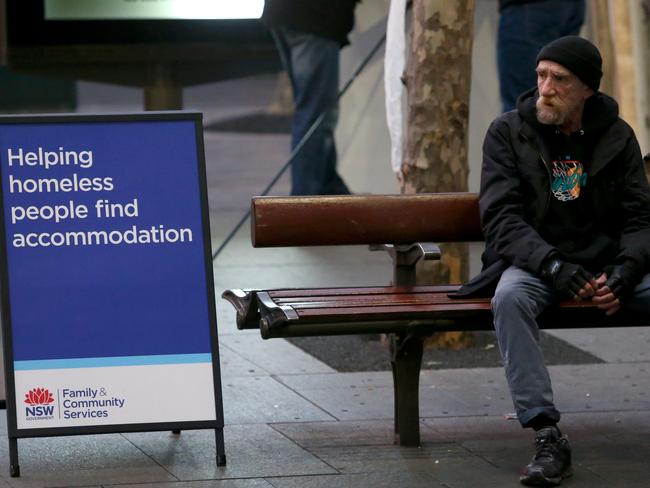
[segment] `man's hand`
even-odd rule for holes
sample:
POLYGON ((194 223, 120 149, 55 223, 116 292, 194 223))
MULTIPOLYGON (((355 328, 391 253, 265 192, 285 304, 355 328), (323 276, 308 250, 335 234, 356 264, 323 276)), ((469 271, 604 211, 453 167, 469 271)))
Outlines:
POLYGON ((604 310, 606 315, 612 315, 620 309, 620 300, 614 294, 606 283, 608 278, 607 273, 603 272, 596 280, 598 287, 595 295, 592 299, 593 302, 597 304, 597 308, 604 310))
POLYGON ((628 259, 623 262, 622 264, 611 267, 609 275, 606 283, 614 295, 620 298, 625 298, 630 294, 631 294, 637 284, 641 282, 644 274, 643 271, 635 261, 628 259))
POLYGON ((541 277, 551 284, 554 289, 564 295, 577 300, 592 298, 596 293, 598 285, 594 277, 581 266, 561 260, 555 257, 552 257, 544 262, 541 269, 541 277))
POLYGON ((607 267, 606 271, 601 274, 597 280, 599 287, 593 301, 598 304, 598 308, 604 309, 607 315, 611 315, 617 312, 620 307, 621 300, 628 296, 634 289, 634 287, 643 279, 643 270, 632 260, 628 259, 621 264, 607 267))

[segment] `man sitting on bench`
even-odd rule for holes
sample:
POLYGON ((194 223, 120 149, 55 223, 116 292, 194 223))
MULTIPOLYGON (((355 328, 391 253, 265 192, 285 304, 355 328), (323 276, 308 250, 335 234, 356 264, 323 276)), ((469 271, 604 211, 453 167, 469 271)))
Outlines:
POLYGON ((618 115, 618 103, 598 90, 602 73, 600 52, 591 42, 576 36, 567 36, 554 41, 542 48, 537 58, 537 86, 520 95, 516 109, 496 118, 485 137, 479 206, 486 243, 483 272, 460 290, 466 294, 496 289, 492 304, 496 332, 514 405, 521 425, 535 430, 536 454, 522 472, 520 480, 525 485, 554 486, 571 474, 571 452, 568 440, 556 426, 561 416, 554 404, 550 378, 538 343, 539 331, 536 320, 540 313, 563 297, 592 301, 609 316, 623 307, 645 312, 650 311, 650 274, 644 278, 650 262, 650 193, 637 140, 632 130, 618 115))

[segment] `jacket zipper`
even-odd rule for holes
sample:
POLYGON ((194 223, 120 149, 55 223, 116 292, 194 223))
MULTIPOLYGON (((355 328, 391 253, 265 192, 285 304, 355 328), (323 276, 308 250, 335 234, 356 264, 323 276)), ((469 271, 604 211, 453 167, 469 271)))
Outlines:
POLYGON ((549 186, 547 194, 547 198, 545 203, 544 214, 542 215, 546 216, 550 204, 551 194, 551 190, 550 186, 552 182, 552 175, 548 164, 544 158, 541 152, 539 152, 540 159, 541 159, 545 168, 547 173, 549 186))
MULTIPOLYGON (((538 153, 541 160, 542 161, 547 174, 549 187, 548 190, 543 214, 542 219, 546 216, 550 204, 551 194, 551 190, 550 186, 552 181, 552 176, 549 165, 545 159, 542 153, 538 147, 538 153)), ((519 133, 524 140, 530 144, 532 144, 529 138, 525 135, 521 129, 520 129, 519 133)))

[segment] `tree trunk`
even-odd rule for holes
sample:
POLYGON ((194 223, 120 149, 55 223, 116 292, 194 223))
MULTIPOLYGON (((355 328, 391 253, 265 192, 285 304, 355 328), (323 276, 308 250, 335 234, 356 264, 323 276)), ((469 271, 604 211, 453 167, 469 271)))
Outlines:
MULTIPOLYGON (((603 77, 600 90, 614 97, 618 101, 621 117, 633 127, 643 151, 647 151, 650 144, 650 117, 647 107, 647 101, 650 97, 650 90, 647 82, 650 76, 650 66, 648 52, 650 29, 647 25, 650 21, 650 1, 637 4, 624 0, 588 0, 591 37, 601 52, 603 59, 603 77)), ((650 178, 650 167, 646 164, 646 172, 650 178)))
POLYGON ((267 108, 267 112, 271 114, 282 115, 293 115, 293 94, 290 80, 286 71, 281 71, 277 77, 276 86, 273 98, 270 104, 267 108))
POLYGON ((603 74, 600 87, 601 91, 611 96, 615 96, 615 83, 616 65, 615 52, 609 16, 609 0, 589 0, 588 4, 589 14, 589 25, 592 40, 598 47, 603 59, 603 64, 602 68, 603 74))
MULTIPOLYGON (((468 166, 467 153, 473 29, 474 0, 414 0, 412 11, 413 17, 410 44, 410 51, 405 74, 408 103, 406 149, 399 179, 402 193, 407 194, 429 192, 467 191, 468 166)), ((468 252, 465 244, 443 244, 443 261, 439 263, 427 263, 421 266, 418 273, 418 283, 458 283, 468 278, 468 252)), ((445 333, 436 335, 433 341, 434 345, 453 348, 466 346, 471 340, 471 335, 464 333, 445 333)))

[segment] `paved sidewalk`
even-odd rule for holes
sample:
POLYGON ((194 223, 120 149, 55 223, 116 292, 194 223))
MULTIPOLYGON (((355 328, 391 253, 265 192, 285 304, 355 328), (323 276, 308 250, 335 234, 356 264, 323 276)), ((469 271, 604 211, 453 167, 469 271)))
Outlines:
MULTIPOLYGON (((390 487, 505 488, 518 486, 518 472, 532 454, 532 435, 503 415, 513 411, 501 368, 423 371, 421 381, 422 448, 402 448, 392 444, 393 393, 388 358, 383 372, 339 373, 284 340, 263 341, 256 331, 237 332, 232 308, 219 297, 223 289, 231 287, 383 284, 390 282, 390 263, 387 257, 361 248, 251 249, 247 225, 214 263, 225 413, 225 436, 228 466, 216 467, 213 431, 197 431, 120 434, 18 440, 22 477, 9 478, 5 413, 0 414, 0 487, 122 486, 148 488, 235 488, 390 487)), ((559 408, 565 413, 562 425, 574 445, 575 476, 562 486, 597 488, 645 488, 650 486, 650 374, 650 331, 644 329, 562 331, 555 334, 606 361, 600 364, 551 367, 559 408)), ((288 152, 288 136, 205 133, 213 241, 217 246, 246 208, 250 197, 262 189, 288 152)), ((206 109, 206 121, 261 108, 241 96, 241 89, 228 84, 225 94, 198 89, 187 96, 190 106, 212 95, 226 101, 222 107, 206 109)), ((264 79, 254 88, 271 90, 272 82, 264 79)), ((287 193, 289 184, 285 178, 275 193, 287 193)))

